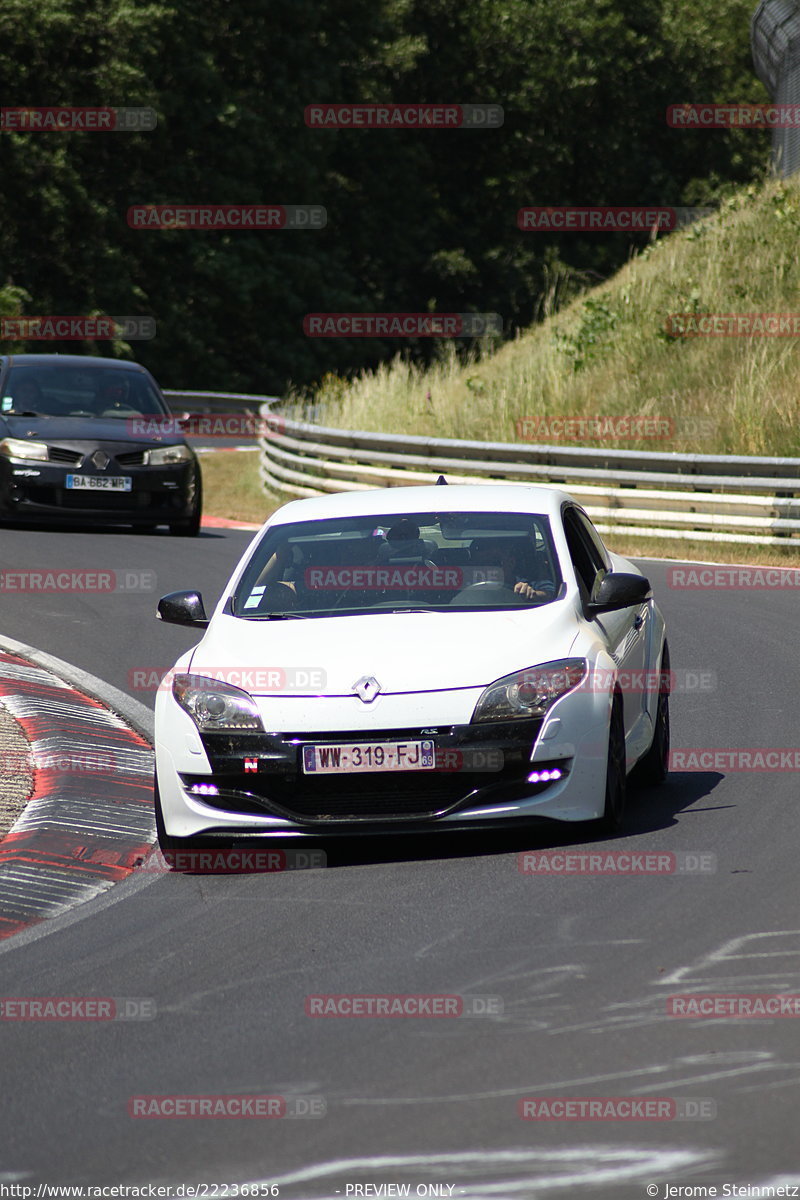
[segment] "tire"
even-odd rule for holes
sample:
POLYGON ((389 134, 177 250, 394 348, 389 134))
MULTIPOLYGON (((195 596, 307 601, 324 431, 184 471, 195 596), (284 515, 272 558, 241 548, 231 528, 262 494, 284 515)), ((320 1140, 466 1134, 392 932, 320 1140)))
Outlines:
POLYGON ((652 786, 662 785, 668 776, 669 766, 670 738, 670 716, 669 709, 670 659, 668 646, 665 641, 662 656, 660 686, 655 719, 653 740, 649 749, 636 765, 633 775, 637 783, 652 786))
POLYGON ((196 497, 195 508, 191 517, 187 520, 170 523, 169 528, 170 534, 174 536, 191 537, 197 536, 200 532, 202 512, 202 486, 199 477, 196 484, 196 497))
POLYGON ((606 833, 616 833, 622 828, 624 820, 627 789, 625 739, 622 700, 619 695, 615 695, 612 706, 609 730, 604 814, 597 822, 598 831, 606 833))
POLYGON ((193 537, 198 535, 200 531, 201 521, 201 509, 198 507, 192 518, 186 521, 172 523, 168 526, 171 536, 193 537))

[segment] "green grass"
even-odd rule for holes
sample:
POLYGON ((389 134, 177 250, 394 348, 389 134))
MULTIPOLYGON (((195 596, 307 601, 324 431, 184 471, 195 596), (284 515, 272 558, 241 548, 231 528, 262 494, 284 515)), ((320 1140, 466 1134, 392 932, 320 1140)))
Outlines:
MULTIPOLYGON (((773 181, 741 190, 713 216, 651 243, 612 278, 494 352, 484 351, 465 364, 444 344, 438 361, 425 370, 400 358, 348 381, 326 376, 313 400, 324 407, 324 423, 344 427, 485 440, 518 441, 515 422, 532 417, 652 416, 671 422, 669 439, 610 437, 602 445, 669 451, 800 456, 798 337, 721 337, 669 338, 664 329, 670 313, 800 313, 800 193, 796 184, 773 181)), ((575 438, 569 444, 598 445, 575 438)))
POLYGON ((669 539, 632 535, 603 535, 604 542, 615 552, 630 558, 661 558, 682 561, 694 561, 737 564, 749 564, 796 569, 800 567, 800 544, 793 548, 789 543, 787 547, 761 546, 750 544, 717 543, 691 540, 687 538, 669 539))
POLYGON ((261 523, 290 497, 265 493, 262 488, 258 471, 258 452, 225 452, 205 453, 199 456, 203 482, 203 507, 204 515, 245 522, 261 523))

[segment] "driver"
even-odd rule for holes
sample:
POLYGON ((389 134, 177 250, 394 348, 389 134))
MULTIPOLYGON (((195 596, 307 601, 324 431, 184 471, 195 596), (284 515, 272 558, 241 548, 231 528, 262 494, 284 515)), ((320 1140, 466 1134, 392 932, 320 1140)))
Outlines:
POLYGON ((14 383, 14 412, 20 412, 24 410, 39 412, 42 399, 41 388, 35 379, 23 377, 19 383, 14 383))
POLYGON ((470 565, 493 567, 502 572, 502 580, 505 586, 512 589, 514 593, 528 600, 551 600, 555 593, 555 586, 552 579, 546 578, 529 580, 521 577, 517 553, 509 539, 482 539, 471 542, 470 551, 470 565))

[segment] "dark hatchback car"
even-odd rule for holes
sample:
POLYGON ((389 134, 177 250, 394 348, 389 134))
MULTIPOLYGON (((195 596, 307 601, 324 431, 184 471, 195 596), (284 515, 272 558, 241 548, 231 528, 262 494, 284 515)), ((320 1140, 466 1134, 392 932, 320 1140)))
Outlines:
POLYGON ((200 466, 151 374, 139 364, 115 359, 47 354, 0 355, 0 520, 129 525, 147 529, 166 524, 173 535, 194 536, 199 532, 202 506, 200 466))

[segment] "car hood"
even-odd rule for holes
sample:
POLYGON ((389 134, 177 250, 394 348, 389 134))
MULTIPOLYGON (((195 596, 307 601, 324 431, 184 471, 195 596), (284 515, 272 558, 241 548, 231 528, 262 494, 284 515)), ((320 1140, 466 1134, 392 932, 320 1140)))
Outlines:
MULTIPOLYGON (((47 442, 64 442, 93 443, 97 441, 141 444, 150 442, 165 445, 182 444, 185 439, 179 434, 155 435, 135 432, 132 418, 46 417, 32 417, 5 415, 0 420, 0 435, 24 439, 30 437, 47 442)), ((140 418, 144 424, 152 424, 157 418, 140 418)))
POLYGON ((299 694, 351 696, 354 683, 363 676, 375 676, 384 694, 482 687, 513 671, 566 656, 577 636, 575 613, 568 601, 559 601, 535 609, 460 613, 416 613, 269 621, 252 621, 221 614, 214 618, 188 669, 199 674, 215 673, 254 695, 299 694), (321 686, 294 681, 290 671, 306 667, 321 686), (266 678, 268 668, 283 669, 286 674, 266 678))

